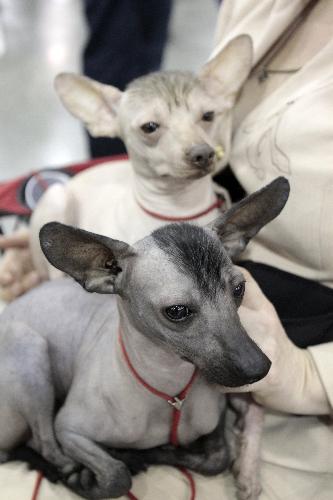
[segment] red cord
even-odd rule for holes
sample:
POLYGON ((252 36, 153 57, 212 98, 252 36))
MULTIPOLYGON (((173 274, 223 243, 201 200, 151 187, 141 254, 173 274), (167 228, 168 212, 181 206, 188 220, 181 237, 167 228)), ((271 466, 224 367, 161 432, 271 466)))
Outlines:
POLYGON ((31 500, 37 500, 40 489, 40 486, 43 478, 43 474, 41 472, 37 472, 37 477, 35 482, 34 489, 33 491, 31 500))
MULTIPOLYGON (((138 373, 134 367, 128 355, 122 338, 120 328, 118 337, 121 349, 128 367, 136 379, 149 391, 155 395, 165 400, 169 403, 180 401, 184 401, 194 381, 198 371, 195 369, 189 381, 182 391, 175 397, 165 393, 148 384, 138 373)), ((181 408, 179 409, 173 406, 172 421, 170 435, 170 443, 175 446, 179 445, 178 436, 178 428, 181 416, 181 408)), ((190 500, 195 500, 196 491, 194 479, 188 470, 183 467, 178 467, 178 468, 188 480, 190 485, 191 495, 190 500)), ((132 500, 137 500, 135 496, 130 492, 126 495, 132 500)))
POLYGON ((181 416, 181 411, 180 411, 175 408, 174 407, 172 419, 172 424, 170 434, 170 443, 175 446, 179 446, 178 435, 178 428, 181 416))
POLYGON ((186 468, 182 467, 178 467, 178 468, 188 480, 189 482, 191 493, 191 495, 190 500, 195 500, 196 493, 196 489, 195 484, 193 477, 189 471, 186 468))
POLYGON ((125 347, 120 331, 119 332, 118 338, 122 352, 128 367, 134 376, 140 383, 142 385, 149 391, 155 395, 163 399, 168 402, 174 402, 176 397, 180 400, 183 401, 192 385, 197 374, 197 370, 194 371, 189 381, 183 390, 176 396, 172 396, 159 390, 154 387, 150 385, 141 377, 132 364, 125 347))
POLYGON ((189 221, 194 220, 198 218, 207 214, 216 208, 220 208, 224 204, 224 200, 218 197, 215 202, 206 209, 198 213, 191 216, 180 217, 170 216, 166 216, 149 210, 144 207, 136 200, 138 205, 142 210, 153 218, 165 221, 174 222, 189 221))
POLYGON ((133 494, 134 493, 128 492, 126 496, 131 500, 138 500, 137 497, 133 494))

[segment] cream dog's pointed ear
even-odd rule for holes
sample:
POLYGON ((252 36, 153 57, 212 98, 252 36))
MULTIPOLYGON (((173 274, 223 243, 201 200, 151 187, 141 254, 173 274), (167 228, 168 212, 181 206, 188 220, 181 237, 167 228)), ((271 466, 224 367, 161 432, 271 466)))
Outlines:
POLYGON ((233 106, 239 91, 247 78, 251 70, 253 57, 253 51, 252 40, 249 35, 240 35, 231 40, 229 43, 204 65, 199 74, 199 78, 203 83, 209 93, 214 96, 221 96, 230 107, 233 106))
POLYGON ((119 131, 117 115, 117 110, 122 93, 118 88, 109 85, 105 85, 86 77, 69 73, 60 73, 55 80, 55 88, 63 104, 72 114, 83 122, 93 137, 115 137, 119 135, 119 131))

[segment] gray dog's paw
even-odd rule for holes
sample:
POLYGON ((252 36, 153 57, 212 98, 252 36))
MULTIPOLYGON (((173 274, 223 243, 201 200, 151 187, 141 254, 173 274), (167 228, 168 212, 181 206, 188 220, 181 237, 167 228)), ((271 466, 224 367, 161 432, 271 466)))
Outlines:
POLYGON ((89 490, 93 487, 95 480, 94 474, 91 470, 82 467, 78 470, 74 470, 66 477, 66 482, 70 488, 74 489, 83 488, 83 490, 89 490))
POLYGON ((145 455, 145 451, 132 449, 122 449, 108 448, 107 450, 110 455, 117 460, 122 462, 126 465, 130 472, 132 476, 136 475, 141 472, 145 472, 148 468, 148 464, 144 460, 145 455))
POLYGON ((85 467, 75 468, 68 472, 67 476, 63 478, 63 482, 71 489, 83 497, 92 500, 97 500, 105 498, 116 498, 125 494, 130 490, 132 482, 130 473, 124 463, 119 462, 112 465, 112 469, 106 474, 97 474, 85 467))

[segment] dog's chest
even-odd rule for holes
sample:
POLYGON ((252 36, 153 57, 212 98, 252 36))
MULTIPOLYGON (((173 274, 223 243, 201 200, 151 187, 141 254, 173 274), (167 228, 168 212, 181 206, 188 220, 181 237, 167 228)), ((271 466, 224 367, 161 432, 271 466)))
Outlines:
MULTIPOLYGON (((171 219, 165 218, 166 213, 160 217, 155 213, 159 211, 152 206, 146 208, 153 213, 149 213, 140 206, 134 193, 131 168, 129 162, 123 162, 123 166, 115 165, 106 170, 104 166, 96 168, 89 174, 82 174, 70 184, 70 190, 75 206, 73 223, 83 229, 125 241, 131 244, 139 240, 156 229, 171 222, 179 215, 174 213, 174 199, 170 207, 171 219)), ((208 212, 199 210, 197 206, 199 199, 193 198, 193 215, 198 215, 194 219, 190 217, 190 221, 202 226, 207 224, 217 217, 220 211, 216 208, 208 212)), ((211 196, 211 185, 207 185, 208 193, 200 193, 205 198, 211 196)), ((179 213, 180 221, 183 214, 179 213)), ((164 207, 167 214, 169 211, 164 207)))
POLYGON ((224 409, 225 405, 225 398, 216 387, 212 386, 201 380, 193 389, 193 393, 189 395, 182 405, 181 417, 178 429, 178 439, 180 444, 185 445, 190 443, 201 436, 212 432, 216 427, 220 419, 221 413, 224 409))
MULTIPOLYGON (((114 420, 115 414, 109 414, 110 419, 104 420, 103 428, 100 428, 98 440, 115 447, 147 448, 169 443, 172 430, 174 426, 175 411, 169 403, 155 395, 138 388, 137 392, 131 394, 131 398, 126 400, 126 394, 122 394, 117 413, 121 418, 114 420)), ((213 431, 217 425, 224 407, 224 396, 214 387, 208 385, 203 380, 198 380, 193 387, 184 401, 180 411, 180 417, 176 432, 179 444, 185 445, 190 443, 199 437, 213 431)))
POLYGON ((108 184, 104 186, 97 186, 93 185, 85 188, 84 198, 94 199, 94 205, 84 203, 82 191, 76 193, 76 201, 77 207, 76 216, 77 218, 76 223, 80 228, 97 233, 100 233, 113 238, 125 241, 131 244, 139 240, 162 225, 167 223, 160 220, 153 218, 148 215, 139 207, 134 198, 130 181, 127 179, 121 184, 108 184))

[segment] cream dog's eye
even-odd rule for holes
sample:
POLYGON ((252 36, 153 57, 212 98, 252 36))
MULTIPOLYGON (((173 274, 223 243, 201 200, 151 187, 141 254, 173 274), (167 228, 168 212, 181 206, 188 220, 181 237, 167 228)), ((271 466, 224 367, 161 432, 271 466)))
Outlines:
POLYGON ((148 122, 142 125, 141 128, 142 131, 147 134, 150 134, 154 132, 158 129, 160 125, 158 123, 154 122, 150 121, 152 122, 148 122))
POLYGON ((209 111, 205 112, 202 116, 202 120, 204 121, 211 122, 213 121, 215 116, 215 112, 213 111, 209 111))

